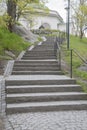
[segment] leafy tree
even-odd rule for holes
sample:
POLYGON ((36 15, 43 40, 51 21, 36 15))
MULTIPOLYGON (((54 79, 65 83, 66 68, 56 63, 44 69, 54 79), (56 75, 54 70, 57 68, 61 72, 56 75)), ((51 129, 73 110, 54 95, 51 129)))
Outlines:
POLYGON ((16 13, 17 3, 16 5, 17 0, 8 0, 7 3, 7 13, 9 17, 8 25, 8 29, 12 32, 12 28, 15 22, 16 18, 16 13))
POLYGON ((79 9, 78 14, 77 13, 79 27, 80 35, 81 40, 82 38, 84 33, 83 28, 86 24, 87 22, 87 4, 82 4, 84 5, 80 5, 78 9, 79 9))
POLYGON ((73 2, 73 4, 71 4, 71 8, 73 9, 74 13, 72 17, 74 25, 76 29, 76 36, 78 33, 80 37, 82 40, 82 38, 84 34, 83 27, 84 29, 84 27, 87 23, 87 0, 79 0, 76 6, 76 3, 73 2))
POLYGON ((34 9, 36 3, 39 7, 40 6, 46 7, 44 5, 46 4, 44 3, 48 1, 46 0, 7 0, 7 11, 9 18, 8 25, 8 29, 12 32, 13 25, 17 22, 15 21, 18 21, 21 15, 23 16, 26 12, 28 13, 32 11, 35 11, 35 7, 34 9))

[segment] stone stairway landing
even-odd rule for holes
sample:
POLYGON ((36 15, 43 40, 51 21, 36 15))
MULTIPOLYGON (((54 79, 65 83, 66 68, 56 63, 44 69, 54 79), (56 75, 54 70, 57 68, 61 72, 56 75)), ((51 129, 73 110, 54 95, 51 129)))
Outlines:
POLYGON ((31 50, 27 49, 21 60, 15 60, 13 68, 12 73, 9 77, 6 78, 6 83, 5 81, 6 87, 6 100, 7 106, 6 110, 7 114, 18 113, 23 112, 29 112, 56 111, 62 111, 67 110, 65 111, 72 110, 87 110, 87 94, 83 92, 82 91, 81 86, 76 84, 76 80, 68 77, 61 71, 57 58, 54 51, 54 39, 52 38, 48 38, 46 42, 45 40, 42 44, 37 45, 31 50))

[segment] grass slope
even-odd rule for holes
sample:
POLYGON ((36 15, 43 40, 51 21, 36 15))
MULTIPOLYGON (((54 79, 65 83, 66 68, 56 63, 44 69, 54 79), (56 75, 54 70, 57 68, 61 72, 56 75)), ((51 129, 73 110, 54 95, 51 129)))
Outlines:
POLYGON ((86 60, 87 56, 87 38, 80 39, 79 37, 71 36, 70 39, 70 48, 73 48, 76 49, 86 60))
POLYGON ((26 49, 27 47, 31 45, 31 43, 27 42, 26 42, 19 36, 14 33, 10 33, 6 28, 2 28, 1 26, 0 31, 0 55, 5 57, 6 53, 5 55, 5 50, 11 51, 11 52, 17 56, 21 51, 26 49))
MULTIPOLYGON (((77 78, 81 80, 78 80, 78 84, 79 82, 82 86, 83 84, 83 89, 87 92, 87 71, 83 71, 78 68, 85 65, 84 64, 80 58, 74 53, 73 54, 73 76, 75 77, 79 77, 77 78), (82 81, 86 81, 83 83, 82 82, 82 81)), ((75 49, 87 62, 87 38, 83 38, 82 40, 80 39, 78 38, 80 37, 70 36, 70 49, 75 49)), ((70 51, 63 51, 63 57, 67 64, 70 66, 70 51)), ((67 48, 66 47, 65 43, 63 46, 63 49, 67 48)))

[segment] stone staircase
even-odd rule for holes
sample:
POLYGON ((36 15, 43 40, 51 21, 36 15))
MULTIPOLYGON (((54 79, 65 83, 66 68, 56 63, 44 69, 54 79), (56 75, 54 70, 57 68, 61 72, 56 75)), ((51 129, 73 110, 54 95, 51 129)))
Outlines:
POLYGON ((49 38, 47 41, 43 42, 43 44, 35 46, 32 50, 27 50, 21 60, 17 61, 15 61, 12 73, 6 80, 6 91, 7 95, 6 98, 7 106, 6 110, 7 114, 17 113, 22 112, 31 112, 52 111, 73 110, 87 110, 87 94, 82 92, 82 91, 80 86, 76 84, 76 80, 74 79, 72 79, 64 75, 62 71, 59 68, 58 61, 56 60, 56 56, 54 52, 54 43, 53 39, 49 38))

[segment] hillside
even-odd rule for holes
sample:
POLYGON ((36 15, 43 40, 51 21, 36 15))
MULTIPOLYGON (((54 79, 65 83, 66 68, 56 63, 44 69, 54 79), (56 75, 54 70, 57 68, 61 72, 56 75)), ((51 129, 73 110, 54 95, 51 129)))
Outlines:
MULTIPOLYGON (((87 84, 87 64, 84 63, 81 59, 80 57, 82 57, 86 62, 87 63, 87 38, 83 38, 82 41, 79 37, 71 36, 70 37, 70 49, 74 49, 79 55, 78 57, 77 54, 73 52, 72 62, 73 66, 72 67, 73 73, 73 77, 76 77, 78 81, 78 83, 82 84, 84 87, 85 91, 87 91, 87 86, 86 88, 87 84)), ((65 42, 62 47, 63 51, 62 51, 62 57, 68 66, 67 69, 68 67, 69 74, 70 72, 70 51, 65 51, 63 50, 66 50, 67 47, 65 46, 67 46, 65 42)))
MULTIPOLYGON (((33 42, 37 39, 35 37, 35 39, 31 37, 29 37, 31 38, 27 40, 23 38, 23 35, 25 36, 25 34, 22 34, 25 30, 21 31, 21 32, 22 36, 14 33, 10 33, 6 28, 0 27, 0 74, 2 74, 4 70, 2 69, 6 67, 5 66, 8 60, 13 59, 15 59, 20 53, 22 51, 29 47, 32 43, 33 42)), ((17 29, 16 27, 16 31, 18 31, 17 29)))

